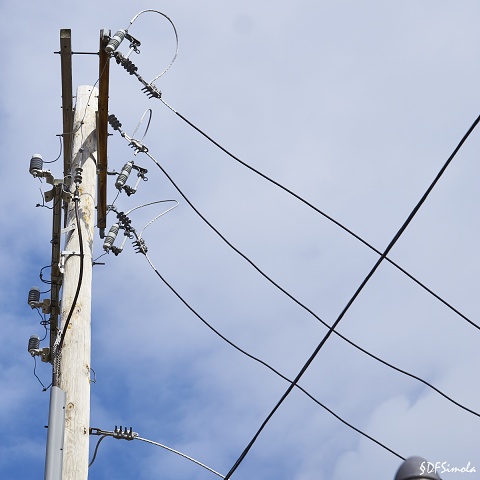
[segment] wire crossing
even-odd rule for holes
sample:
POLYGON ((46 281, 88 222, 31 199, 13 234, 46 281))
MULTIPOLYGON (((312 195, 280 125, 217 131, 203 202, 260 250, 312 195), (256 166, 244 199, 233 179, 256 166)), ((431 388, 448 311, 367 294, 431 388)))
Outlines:
POLYGON ((291 384, 259 428, 254 436, 225 477, 226 480, 229 479, 244 459, 260 434, 278 409, 291 392, 318 354, 326 342, 368 282, 409 225, 436 185, 464 143, 480 121, 480 116, 478 116, 445 163, 433 181, 391 241, 383 253, 357 289, 327 333, 323 338, 291 384))
MULTIPOLYGON (((187 203, 202 220, 231 248, 245 260, 259 273, 269 282, 295 303, 315 318, 328 329, 332 327, 322 319, 312 310, 301 302, 277 283, 262 270, 247 256, 236 247, 205 218, 178 186, 160 163, 149 153, 145 152, 148 157, 152 159, 157 166, 164 174, 187 203)), ((373 354, 360 346, 336 330, 333 333, 356 349, 382 364, 398 372, 416 380, 435 391, 453 404, 466 411, 480 418, 480 413, 479 413, 461 404, 425 380, 394 365, 373 354)))
MULTIPOLYGON (((249 353, 237 345, 222 334, 203 318, 172 286, 160 273, 156 267, 153 264, 147 254, 145 256, 150 266, 161 280, 184 305, 211 330, 219 337, 238 351, 244 355, 266 367, 279 377, 291 384, 292 384, 292 381, 269 364, 257 357, 249 353)), ((348 422, 322 403, 301 386, 297 384, 296 387, 309 397, 312 400, 332 415, 342 423, 366 438, 370 440, 399 458, 405 461, 405 458, 387 446, 348 422)))

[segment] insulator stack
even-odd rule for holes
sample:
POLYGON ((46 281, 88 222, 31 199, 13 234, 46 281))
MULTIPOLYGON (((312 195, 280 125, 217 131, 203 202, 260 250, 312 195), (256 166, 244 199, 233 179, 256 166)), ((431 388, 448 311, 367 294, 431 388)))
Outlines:
POLYGON ((28 305, 30 305, 32 309, 35 308, 40 300, 40 288, 35 286, 30 289, 28 296, 28 305))
POLYGON ((135 73, 138 69, 138 67, 130 60, 122 55, 122 54, 118 52, 115 54, 115 58, 118 65, 119 64, 131 75, 135 74, 135 73))
POLYGON ((119 212, 117 215, 117 217, 119 221, 125 229, 127 233, 131 231, 131 221, 128 217, 124 212, 119 212))
POLYGON ((121 190, 122 188, 125 184, 130 174, 133 167, 133 162, 131 161, 126 163, 123 167, 121 172, 116 181, 115 185, 118 190, 121 190))
POLYGON ((119 46, 125 37, 127 31, 123 30, 118 30, 115 34, 110 40, 106 47, 105 46, 105 51, 109 54, 111 54, 116 51, 119 46))
POLYGON ((108 121, 114 130, 120 130, 122 124, 113 113, 108 116, 108 121))
POLYGON ((114 242, 117 236, 119 229, 119 224, 115 223, 110 229, 108 234, 105 238, 103 246, 104 250, 108 252, 111 249, 114 242))
POLYGON ((82 183, 82 174, 83 170, 81 167, 77 167, 76 169, 75 167, 74 183, 78 185, 82 183))
POLYGON ((30 162, 29 173, 33 175, 34 176, 36 176, 37 172, 42 171, 43 167, 43 159, 41 155, 39 154, 34 154, 31 159, 30 162))
POLYGON ((28 351, 33 357, 35 354, 35 352, 39 350, 40 346, 40 339, 37 335, 33 335, 29 338, 28 347, 28 351))

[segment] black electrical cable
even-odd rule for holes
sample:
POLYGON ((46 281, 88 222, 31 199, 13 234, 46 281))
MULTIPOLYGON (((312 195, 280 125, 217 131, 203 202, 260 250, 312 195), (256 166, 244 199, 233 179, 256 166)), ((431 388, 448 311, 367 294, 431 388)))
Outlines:
POLYGON ((37 364, 36 362, 36 358, 35 356, 33 357, 34 363, 34 369, 33 371, 34 375, 43 388, 42 392, 43 391, 47 391, 50 387, 52 385, 50 385, 47 387, 45 386, 38 376, 36 372, 36 368, 37 364))
POLYGON ((44 337, 40 339, 40 342, 44 341, 48 334, 47 324, 48 326, 49 324, 49 322, 46 318, 45 314, 40 313, 39 309, 37 307, 37 311, 42 320, 41 319, 40 325, 44 327, 45 331, 45 333, 44 337))
MULTIPOLYGON (((147 152, 147 156, 152 159, 157 166, 164 174, 181 196, 194 211, 221 239, 231 248, 243 258, 268 281, 294 302, 314 317, 328 329, 332 327, 322 319, 317 314, 278 284, 265 273, 251 260, 224 237, 199 211, 176 184, 166 171, 156 160, 152 155, 147 152)), ((384 365, 394 370, 418 381, 438 393, 446 399, 457 406, 474 415, 480 417, 479 413, 461 404, 425 380, 413 374, 401 369, 366 350, 346 337, 334 329, 333 333, 346 342, 358 350, 384 365)))
MULTIPOLYGON (((218 331, 199 314, 164 278, 153 264, 147 254, 145 254, 146 259, 153 270, 160 279, 183 304, 212 331, 219 337, 231 346, 244 355, 266 367, 278 376, 292 385, 292 381, 269 364, 249 353, 234 343, 218 331)), ((405 460, 402 456, 382 443, 346 421, 332 410, 322 403, 301 386, 297 384, 296 387, 309 397, 313 401, 328 412, 345 425, 378 445, 399 458, 405 460)))
POLYGON ((94 462, 96 458, 99 446, 103 439, 107 437, 109 435, 105 435, 101 436, 96 445, 94 451, 92 459, 89 464, 88 467, 89 469, 91 466, 94 462))
MULTIPOLYGON (((303 203, 313 210, 321 215, 355 238, 367 247, 379 255, 383 255, 380 251, 354 232, 338 221, 306 200, 302 197, 286 187, 243 161, 217 142, 202 130, 174 109, 162 99, 159 100, 180 118, 208 140, 233 159, 250 170, 303 203)), ((475 323, 465 315, 422 283, 390 258, 386 257, 385 260, 400 271, 417 284, 474 327, 480 330, 480 326, 475 323)), ((456 149, 453 154, 455 154, 477 125, 480 119, 480 115, 473 124, 456 149)))
POLYGON ((78 203, 79 201, 78 186, 73 199, 75 208, 75 215, 78 233, 79 241, 80 261, 79 276, 76 291, 72 303, 71 307, 66 320, 61 334, 61 338, 58 347, 58 353, 60 353, 62 348, 67 329, 74 311, 78 298, 81 289, 83 278, 84 260, 84 256, 83 239, 81 226, 79 218, 78 203))
POLYGON ((241 463, 249 451, 264 428, 284 401, 288 396, 316 357, 319 352, 361 292, 408 226, 415 216, 458 152, 465 141, 480 121, 479 115, 440 170, 435 178, 391 241, 383 253, 357 289, 342 311, 302 368, 292 383, 287 389, 278 402, 259 428, 254 436, 225 477, 228 480, 241 463))
POLYGON ((57 161, 58 161, 62 154, 63 148, 62 139, 62 135, 56 135, 59 137, 60 147, 60 151, 56 159, 55 160, 47 161, 43 161, 44 164, 49 164, 54 163, 57 161))
POLYGON ((40 279, 43 283, 51 285, 52 284, 51 280, 45 280, 43 277, 43 271, 48 268, 52 268, 52 265, 50 264, 41 268, 39 273, 39 277, 40 279))

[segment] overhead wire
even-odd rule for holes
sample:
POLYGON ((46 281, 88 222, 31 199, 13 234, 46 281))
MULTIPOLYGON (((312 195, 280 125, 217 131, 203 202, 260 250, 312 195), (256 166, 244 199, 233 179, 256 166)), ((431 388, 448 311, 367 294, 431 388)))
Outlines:
MULTIPOLYGON (((167 103, 163 98, 159 98, 161 102, 180 118, 222 151, 239 163, 261 177, 292 196, 346 232, 374 252, 381 256, 382 252, 376 248, 360 236, 344 225, 299 195, 275 180, 248 164, 232 153, 220 144, 167 103)), ((446 306, 476 329, 480 331, 480 325, 478 325, 440 296, 412 275, 398 264, 388 257, 385 260, 446 306)), ((462 140, 456 150, 461 147, 478 123, 478 117, 477 119, 462 140)))
POLYGON ((179 202, 175 200, 164 200, 160 202, 176 202, 175 205, 169 208, 161 213, 155 217, 144 226, 141 230, 139 234, 140 239, 142 237, 143 233, 146 229, 147 228, 160 218, 171 211, 172 210, 179 206, 179 202))
MULTIPOLYGON (((152 262, 147 253, 145 255, 147 261, 153 270, 160 279, 183 304, 213 332, 220 338, 242 354, 262 365, 284 380, 291 384, 293 380, 291 380, 266 362, 246 351, 230 340, 218 331, 195 310, 161 274, 152 262)), ((405 458, 387 446, 345 420, 327 406, 322 403, 306 390, 297 383, 296 387, 305 394, 313 401, 332 415, 338 420, 345 425, 389 452, 401 459, 405 461, 405 458)))
MULTIPOLYGON (((227 475, 225 479, 230 477, 243 460, 258 436, 276 411, 301 378, 332 333, 337 333, 335 329, 370 279, 384 260, 386 260, 406 274, 413 280, 475 327, 480 329, 476 324, 452 307, 440 297, 424 286, 387 257, 388 254, 401 236, 425 201, 444 172, 470 134, 474 130, 480 119, 480 115, 475 121, 458 145, 423 196, 412 211, 409 216, 383 253, 376 249, 360 237, 295 193, 239 159, 176 111, 159 97, 162 102, 182 119, 224 152, 243 165, 304 203, 343 229, 381 256, 380 257, 355 292, 336 320, 301 370, 262 425, 227 475)), ((160 165, 147 152, 147 154, 167 176, 173 182, 160 165)), ((203 218, 191 203, 184 197, 193 209, 203 218)), ((220 235, 218 231, 213 229, 220 235)))
POLYGON ((176 454, 200 466, 214 474, 222 478, 226 478, 224 476, 213 469, 193 458, 181 452, 170 447, 164 445, 160 443, 137 436, 133 439, 154 445, 176 454))
POLYGON ((90 468, 96 458, 100 443, 107 437, 112 437, 116 439, 121 439, 129 441, 136 440, 156 446, 160 447, 170 452, 180 456, 192 462, 218 476, 225 478, 221 474, 199 461, 179 451, 158 442, 153 441, 139 436, 139 434, 131 430, 127 432, 126 428, 124 433, 121 426, 119 431, 115 426, 115 432, 94 428, 90 428, 90 435, 99 435, 100 437, 95 447, 93 455, 88 467, 90 468))
POLYGON ((130 22, 128 27, 124 30, 127 32, 130 27, 137 19, 141 15, 145 13, 156 13, 166 18, 171 25, 174 31, 176 42, 176 46, 174 55, 172 59, 165 69, 159 74, 152 79, 149 83, 152 84, 161 77, 168 71, 175 61, 177 57, 179 48, 179 42, 178 33, 174 23, 167 15, 157 10, 151 9, 146 9, 141 11, 134 16, 130 22))
MULTIPOLYGON (((312 310, 276 282, 262 270, 246 255, 236 247, 215 227, 211 224, 186 196, 163 167, 148 151, 144 153, 153 161, 196 214, 231 248, 252 266, 255 270, 280 291, 295 303, 324 325, 328 330, 332 327, 312 310)), ((398 367, 388 362, 377 356, 360 346, 338 331, 334 330, 333 333, 353 347, 382 364, 391 369, 418 381, 436 392, 455 405, 480 418, 480 413, 479 413, 463 405, 430 383, 420 377, 398 367)))
MULTIPOLYGON (((243 161, 228 150, 168 104, 160 95, 156 96, 163 104, 185 122, 225 153, 239 163, 263 178, 286 192, 329 220, 362 243, 380 256, 382 255, 381 251, 376 248, 364 239, 341 223, 288 188, 243 161)), ((480 325, 478 325, 444 299, 429 288, 391 259, 386 256, 386 260, 422 288, 478 330, 480 330, 480 325)), ((153 79, 150 83, 151 84, 168 70, 173 63, 178 53, 178 35, 175 26, 170 18, 161 12, 154 10, 145 10, 138 13, 130 22, 130 26, 140 14, 151 11, 159 14, 165 17, 171 23, 175 33, 177 45, 175 55, 169 66, 159 75, 153 79)), ((149 126, 151 119, 151 108, 150 113, 149 126)))
POLYGON ((146 117, 147 112, 149 113, 149 117, 145 131, 141 139, 141 141, 143 141, 149 130, 152 118, 153 112, 150 108, 145 111, 137 125, 131 136, 133 138, 134 138, 136 133, 143 122, 145 115, 146 117))
POLYGON ((242 462, 255 442, 258 437, 275 413, 285 400, 311 364, 336 328, 376 271, 391 250, 404 232, 420 209, 468 137, 480 121, 480 116, 478 116, 440 170, 432 182, 400 228, 377 261, 361 283, 321 341, 310 356, 293 381, 261 425, 253 437, 225 477, 228 480, 242 462))

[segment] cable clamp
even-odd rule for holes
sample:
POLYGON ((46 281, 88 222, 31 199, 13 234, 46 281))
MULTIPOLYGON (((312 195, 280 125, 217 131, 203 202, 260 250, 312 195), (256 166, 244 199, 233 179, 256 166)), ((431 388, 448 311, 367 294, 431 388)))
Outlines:
POLYGON ((61 234, 63 234, 76 229, 76 224, 74 223, 66 227, 61 230, 61 234))
POLYGON ((129 430, 128 430, 126 426, 123 431, 121 425, 118 429, 116 425, 113 433, 113 437, 118 439, 122 439, 130 441, 135 439, 139 435, 137 432, 133 432, 133 430, 131 426, 129 430))
POLYGON ((142 152, 146 153, 148 152, 148 148, 143 144, 139 141, 133 138, 130 141, 129 146, 130 146, 137 152, 135 153, 142 152))
POLYGON ((142 87, 142 92, 143 92, 150 98, 156 98, 160 99, 162 95, 160 90, 154 85, 150 83, 150 84, 145 85, 143 89, 142 87))
POLYGON ((67 258, 71 256, 78 256, 82 255, 78 252, 68 251, 64 251, 61 253, 61 257, 59 267, 61 274, 64 274, 65 263, 67 258))
POLYGON ((36 356, 40 356, 41 357, 41 361, 45 363, 49 363, 51 358, 50 353, 50 349, 47 347, 45 347, 41 349, 34 349, 28 350, 32 357, 36 356))
POLYGON ((143 238, 137 238, 137 240, 133 241, 133 245, 136 253, 141 253, 145 255, 147 254, 148 249, 143 238))
POLYGON ((127 427, 123 428, 122 426, 118 427, 116 425, 114 431, 107 431, 97 428, 90 428, 89 431, 90 435, 103 436, 110 436, 117 439, 122 439, 130 441, 133 440, 139 436, 138 432, 133 432, 133 428, 128 429, 127 427))

